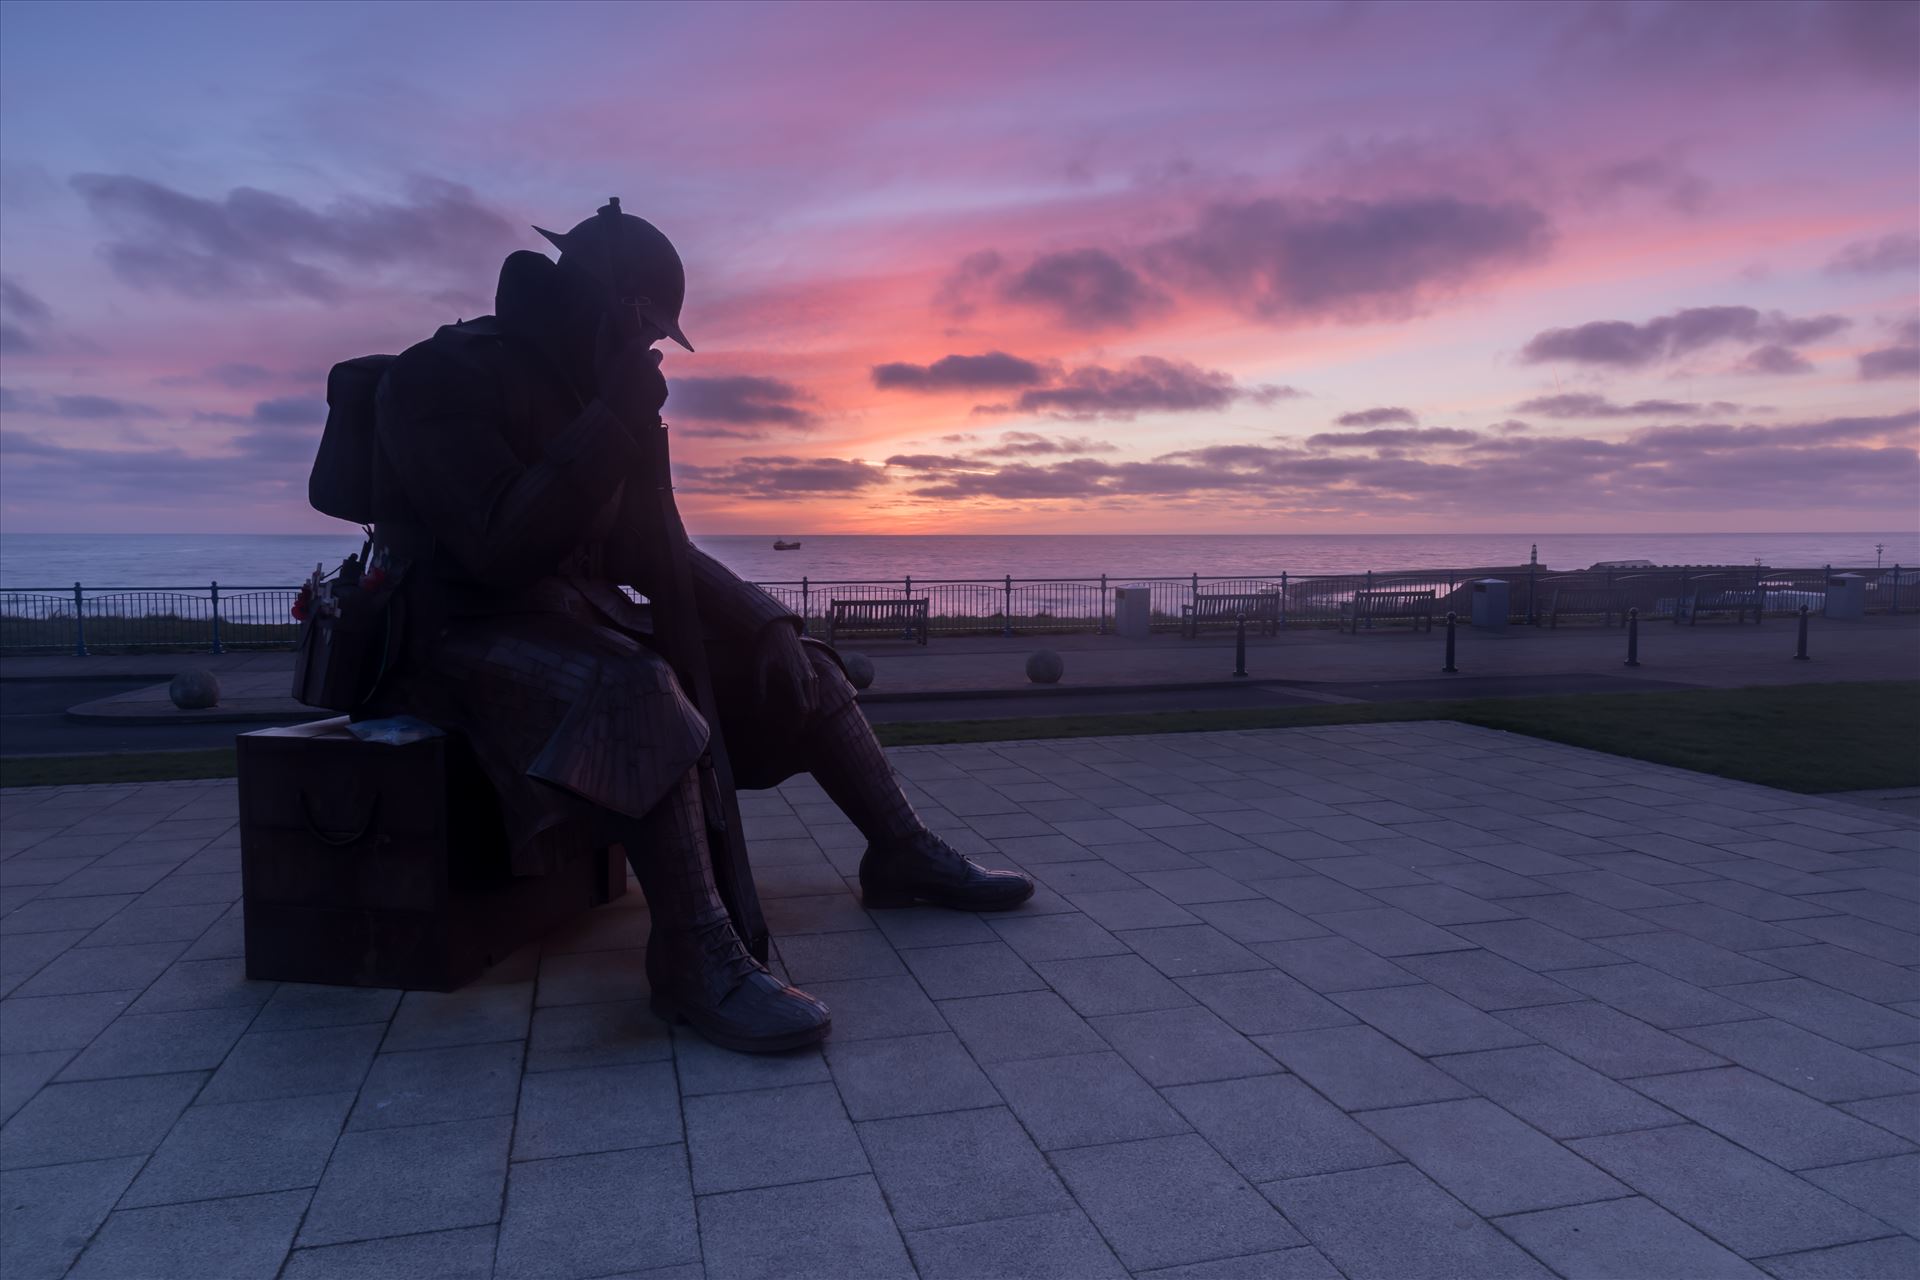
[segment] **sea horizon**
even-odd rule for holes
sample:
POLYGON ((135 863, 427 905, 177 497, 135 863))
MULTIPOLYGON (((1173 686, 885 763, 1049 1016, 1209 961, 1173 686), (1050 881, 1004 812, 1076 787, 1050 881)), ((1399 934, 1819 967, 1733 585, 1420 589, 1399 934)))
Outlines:
MULTIPOLYGON (((693 541, 746 578, 762 582, 833 581, 947 580, 1109 578, 1118 584, 1133 578, 1306 575, 1525 565, 1533 556, 1546 569, 1575 569, 1610 560, 1650 560, 1657 564, 1874 567, 1877 558, 1884 566, 1920 564, 1920 531, 1494 533, 1186 534, 827 534, 798 531, 781 536, 801 544, 797 550, 775 551, 773 534, 694 534, 693 541)), ((197 587, 215 580, 239 587, 298 583, 318 562, 330 568, 362 545, 359 531, 314 534, 68 534, 0 533, 0 590, 69 589, 76 580, 87 587, 197 587)))

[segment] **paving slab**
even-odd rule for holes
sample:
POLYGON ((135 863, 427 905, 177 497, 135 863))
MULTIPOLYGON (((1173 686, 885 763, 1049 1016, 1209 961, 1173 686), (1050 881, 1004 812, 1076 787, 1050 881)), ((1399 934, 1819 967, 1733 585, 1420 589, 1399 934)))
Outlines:
POLYGON ((1074 1209, 908 1233, 906 1239, 921 1280, 1012 1280, 1032 1276, 1073 1277, 1078 1280, 1124 1280, 1129 1274, 1082 1211, 1074 1209))
POLYGON ((120 1280, 135 1275, 153 1280, 201 1280, 205 1277, 259 1275, 276 1268, 284 1257, 312 1193, 300 1191, 116 1211, 104 1224, 68 1275, 76 1280, 120 1280))
POLYGON ((1499 1228, 1537 1257, 1564 1275, 1615 1277, 1687 1276, 1690 1280, 1764 1280, 1764 1272, 1646 1199, 1635 1197, 1509 1216, 1499 1219, 1499 1228))
POLYGON ((1890 1237, 1878 1240, 1767 1258, 1760 1261, 1767 1272, 1782 1280, 1904 1280, 1920 1271, 1920 1241, 1909 1237, 1890 1237))
POLYGON ((1359 1120, 1455 1197, 1485 1217, 1589 1202, 1625 1195, 1625 1188, 1587 1162, 1485 1099, 1465 1099, 1359 1113, 1359 1120))
POLYGON ((1098 1053, 1008 1062, 986 1068, 994 1085, 1043 1151, 1184 1133, 1189 1127, 1161 1095, 1116 1053, 1098 1053))
POLYGON ((1054 1160, 1069 1188, 1124 1264, 1136 1271, 1273 1250, 1306 1242, 1273 1207, 1201 1138, 1192 1135, 1082 1148, 1056 1153, 1054 1160))
POLYGON ((492 1226, 294 1250, 280 1276, 280 1280, 382 1280, 386 1277, 405 1276, 412 1280, 488 1280, 494 1272, 496 1232, 492 1226))
POLYGON ((1263 1076, 1250 1078, 1173 1087, 1164 1096, 1242 1175, 1257 1183, 1396 1162, 1398 1154, 1294 1076, 1263 1076))
POLYGON ((1887 1225, 1798 1177, 1701 1128, 1685 1125, 1570 1141, 1571 1148, 1661 1206, 1746 1258, 1872 1239, 1886 1233, 1887 1225))
POLYGON ((684 1151, 678 1145, 515 1163, 507 1184, 494 1274, 504 1280, 581 1280, 643 1265, 649 1268, 696 1261, 700 1254, 684 1151))
POLYGON ((898 1225, 905 1231, 960 1225, 1038 1212, 1070 1209, 1073 1205, 1044 1156, 1009 1110, 991 1106, 980 1109, 863 1122, 858 1132, 898 1225))
POLYGON ((1830 1106, 1737 1066, 1646 1078, 1634 1082, 1636 1088, 1667 1107, 1786 1168, 1798 1169, 1910 1152, 1914 1146, 1830 1106))
POLYGON ((1261 1189, 1345 1275, 1367 1277, 1440 1276, 1474 1277, 1478 1280, 1545 1280, 1553 1274, 1427 1177, 1406 1163, 1269 1183, 1261 1189))
POLYGON ((231 782, 40 789, 0 797, 0 1170, 11 1274, 168 1273, 193 1231, 228 1230, 237 1274, 616 1277, 1122 1275, 1200 1278, 1644 1273, 1649 1249, 1697 1274, 1892 1275, 1920 1136, 1920 992, 1902 916, 1920 890, 1920 822, 1465 726, 1431 723, 900 749, 890 754, 926 819, 969 851, 1034 867, 1057 885, 1010 914, 866 910, 847 884, 865 841, 807 778, 743 798, 783 970, 834 1010, 825 1046, 765 1057, 726 1053, 647 1011, 643 960, 649 917, 637 892, 520 950, 461 993, 407 993, 247 981, 231 782))

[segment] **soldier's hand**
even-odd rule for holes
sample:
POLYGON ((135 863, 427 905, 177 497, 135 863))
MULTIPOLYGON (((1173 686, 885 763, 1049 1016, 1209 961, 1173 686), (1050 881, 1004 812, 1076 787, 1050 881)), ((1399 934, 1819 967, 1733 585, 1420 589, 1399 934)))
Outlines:
POLYGON ((762 630, 757 642, 753 667, 758 701, 764 706, 770 696, 779 698, 805 715, 816 709, 818 697, 818 676, 799 636, 789 624, 773 623, 762 630))
POLYGON ((603 404, 631 428, 657 425, 669 391, 661 370, 662 354, 636 334, 623 334, 613 326, 603 325, 596 352, 595 371, 599 397, 603 404))

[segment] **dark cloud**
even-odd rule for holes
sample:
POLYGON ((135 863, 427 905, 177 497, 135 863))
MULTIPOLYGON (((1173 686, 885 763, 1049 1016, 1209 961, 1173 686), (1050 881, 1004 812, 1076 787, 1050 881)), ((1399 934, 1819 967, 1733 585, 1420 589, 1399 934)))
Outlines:
POLYGON ((1858 373, 1861 380, 1880 380, 1920 376, 1920 345, 1902 345, 1866 352, 1858 356, 1858 373))
POLYGON ((1920 410, 1901 414, 1866 417, 1847 417, 1776 426, 1738 426, 1718 424, 1650 427, 1632 433, 1626 438, 1632 446, 1671 452, 1708 452, 1767 445, 1818 445, 1874 441, 1894 437, 1911 442, 1920 423, 1920 410))
POLYGON ((1534 398, 1513 406, 1514 412, 1528 412, 1555 419, 1588 419, 1645 416, 1694 416, 1707 413, 1724 414, 1741 411, 1741 405, 1723 401, 1701 403, 1654 399, 1647 399, 1625 404, 1615 402, 1602 395, 1587 393, 1570 393, 1534 398))
POLYGON ((1815 365, 1799 353, 1784 345, 1775 343, 1762 346, 1751 351, 1734 369, 1738 372, 1775 375, 1795 375, 1813 371, 1815 365))
POLYGON ((1204 211, 1193 229, 1150 246, 1144 257, 1150 271, 1175 287, 1224 300, 1246 314, 1265 320, 1323 317, 1357 320, 1410 314, 1428 292, 1458 287, 1497 268, 1538 257, 1552 238, 1546 217, 1536 209, 1518 202, 1478 203, 1445 196, 1370 201, 1347 199, 1312 201, 1269 199, 1217 204, 1204 211))
POLYGON ((975 456, 985 458, 1047 455, 1079 455, 1112 452, 1117 448, 1110 443, 1086 437, 1049 437, 1029 432, 1011 431, 1003 434, 998 444, 976 450, 975 456))
MULTIPOLYGON (((761 428, 774 427, 800 428, 812 425, 818 417, 807 405, 810 397, 796 385, 774 378, 745 375, 712 377, 676 377, 670 381, 670 398, 665 412, 671 418, 682 418, 705 424, 724 424, 739 427, 761 428)), ((747 437, 756 433, 730 433, 747 437)), ((705 434, 723 434, 710 430, 705 434)))
POLYGON ((853 494, 886 482, 885 470, 862 461, 833 458, 805 458, 782 456, 742 457, 725 466, 675 465, 678 487, 685 491, 743 496, 783 496, 797 494, 853 494))
POLYGON ((1402 447, 1428 445, 1454 445, 1470 443, 1481 438, 1479 433, 1470 430, 1453 428, 1383 428, 1354 432, 1316 434, 1307 438, 1307 445, 1317 447, 1402 447))
POLYGON ((1020 271, 999 281, 998 296, 1009 302, 1044 309, 1069 328, 1088 331, 1131 327, 1169 307, 1171 300, 1120 259, 1101 249, 1083 249, 1042 255, 1020 271))
POLYGON ((1050 371, 1041 365, 997 350, 978 355, 950 354, 927 365, 895 362, 874 366, 870 373, 877 388, 933 392, 939 391, 1008 389, 1033 386, 1048 380, 1050 371))
POLYGON ((1391 423, 1415 424, 1418 417, 1411 411, 1402 407, 1377 407, 1341 415, 1336 420, 1337 425, 1353 427, 1379 426, 1391 423))
POLYGON ((71 421, 100 421, 122 419, 152 419, 164 416, 161 410, 151 405, 109 397, 89 394, 44 396, 29 392, 0 389, 0 410, 71 421))
POLYGON ((1765 314, 1747 306, 1712 306, 1685 309, 1639 324, 1623 321, 1596 321, 1569 328, 1547 330, 1535 336, 1521 352, 1526 364, 1557 360, 1622 367, 1636 367, 1680 356, 1725 341, 1756 341, 1798 346, 1837 333, 1851 323, 1843 317, 1832 315, 1796 318, 1774 312, 1765 314))
POLYGON ((1844 418, 1765 427, 1681 426, 1644 429, 1621 440, 1542 436, 1519 430, 1494 438, 1463 431, 1430 456, 1307 453, 1292 447, 1235 445, 1179 451, 1138 463, 1079 458, 1040 466, 1023 461, 984 469, 966 460, 899 458, 889 462, 920 475, 908 481, 911 494, 932 500, 1063 501, 1121 503, 1145 499, 1157 507, 1188 500, 1361 514, 1369 511, 1478 513, 1488 492, 1499 493, 1507 510, 1536 512, 1698 509, 1747 510, 1804 501, 1809 486, 1840 485, 1854 505, 1893 509, 1906 503, 1920 478, 1920 455, 1913 449, 1920 412, 1873 418, 1844 418))
POLYGON ((986 285, 1001 272, 1005 264, 1003 257, 994 250, 981 250, 966 256, 942 282, 934 297, 934 306, 958 319, 968 318, 976 311, 986 285))
POLYGON ((1711 189, 1706 181, 1671 157, 1645 156, 1603 165, 1589 171, 1579 185, 1582 196, 1589 200, 1606 200, 1629 192, 1644 191, 1661 198, 1668 206, 1685 213, 1698 213, 1705 205, 1711 189))
POLYGON ((131 175, 81 174, 71 184, 114 236, 102 248, 110 268, 123 280, 139 288, 202 298, 223 298, 254 294, 292 294, 322 301, 338 300, 345 290, 335 270, 387 268, 472 272, 489 266, 522 238, 513 221, 482 204, 467 186, 416 177, 401 201, 342 200, 318 210, 281 195, 245 186, 219 198, 198 197, 131 175))
POLYGON ((1309 393, 1290 385, 1270 384, 1260 384, 1248 389, 1246 399, 1257 405, 1266 406, 1286 400, 1308 397, 1309 393))
POLYGON ((989 469, 992 464, 978 458, 953 455, 919 454, 902 454, 888 457, 885 461, 886 466, 925 472, 989 469))
POLYGON ((1899 272, 1910 275, 1920 268, 1920 235, 1896 231, 1872 240, 1855 241, 1843 247, 1828 264, 1826 269, 1831 275, 1879 275, 1899 272))
POLYGON ((1205 369, 1192 363, 1144 355, 1116 368, 1094 365, 1074 369, 1055 385, 1023 392, 1011 408, 1069 420, 1130 419, 1142 413, 1218 411, 1251 394, 1225 372, 1205 369))
POLYGON ((31 354, 40 351, 52 318, 51 308, 40 298, 12 277, 0 273, 0 354, 15 355, 31 354))
POLYGON ((328 412, 325 401, 308 397, 294 396, 270 399, 257 403, 253 410, 253 419, 263 424, 275 426, 303 426, 323 423, 328 412))
POLYGON ((52 318, 51 308, 40 298, 21 284, 16 278, 0 273, 0 314, 5 314, 24 324, 38 326, 50 323, 52 318))

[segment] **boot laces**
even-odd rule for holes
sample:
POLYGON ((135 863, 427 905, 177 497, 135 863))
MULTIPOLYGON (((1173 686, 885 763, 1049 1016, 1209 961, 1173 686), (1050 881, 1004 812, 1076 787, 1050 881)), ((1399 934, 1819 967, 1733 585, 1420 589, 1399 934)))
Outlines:
POLYGON ((929 830, 921 833, 917 842, 921 850, 937 865, 952 868, 963 873, 980 869, 971 860, 954 848, 941 837, 929 830))
POLYGON ((729 980, 729 989, 764 969, 748 950, 734 929, 729 918, 723 915, 716 919, 700 924, 693 931, 694 938, 699 946, 714 963, 716 969, 724 973, 729 980))

